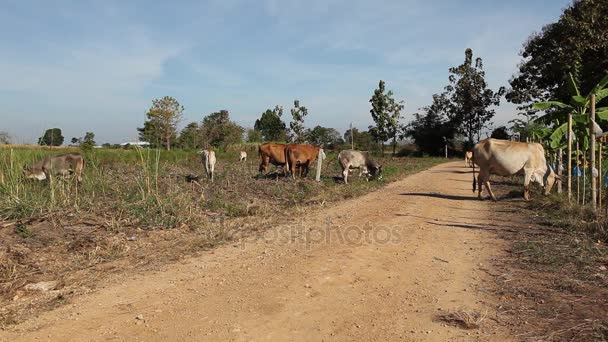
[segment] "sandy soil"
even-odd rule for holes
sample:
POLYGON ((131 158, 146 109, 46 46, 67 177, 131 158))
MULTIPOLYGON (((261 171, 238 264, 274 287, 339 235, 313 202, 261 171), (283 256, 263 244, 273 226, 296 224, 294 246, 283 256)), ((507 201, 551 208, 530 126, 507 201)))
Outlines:
POLYGON ((295 220, 285 213, 285 225, 271 229, 262 236, 253 237, 220 247, 205 255, 168 266, 161 272, 147 273, 109 281, 94 293, 76 298, 68 304, 0 333, 0 341, 30 341, 34 340, 79 341, 232 340, 236 341, 265 340, 400 340, 412 341, 509 340, 509 335, 493 322, 495 301, 484 289, 492 286, 493 281, 487 273, 490 262, 504 247, 493 231, 496 227, 510 224, 495 217, 492 202, 476 200, 471 190, 471 172, 460 161, 441 165, 391 184, 379 191, 321 210, 306 218, 295 220), (488 313, 481 329, 465 330, 434 321, 437 312, 461 308, 488 313))

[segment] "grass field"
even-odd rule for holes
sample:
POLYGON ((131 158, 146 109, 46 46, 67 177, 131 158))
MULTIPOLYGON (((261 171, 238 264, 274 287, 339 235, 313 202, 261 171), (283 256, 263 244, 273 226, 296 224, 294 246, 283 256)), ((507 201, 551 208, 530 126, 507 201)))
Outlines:
POLYGON ((75 179, 57 180, 50 185, 45 181, 26 180, 22 176, 23 167, 52 154, 66 153, 70 149, 46 149, 19 146, 0 148, 0 305, 0 326, 17 323, 27 314, 63 303, 66 298, 93 288, 102 274, 155 267, 167 261, 173 261, 245 235, 255 234, 287 219, 295 219, 310 210, 344 199, 359 196, 405 176, 433 166, 446 160, 429 158, 377 158, 384 166, 383 180, 367 182, 354 176, 347 186, 335 179, 339 172, 335 152, 328 151, 322 170, 322 182, 313 181, 314 169, 307 179, 294 181, 283 177, 258 177, 258 156, 254 146, 246 146, 249 158, 246 162, 238 162, 238 151, 217 153, 216 178, 213 184, 202 177, 198 182, 186 182, 186 175, 203 175, 200 157, 196 152, 180 151, 94 149, 82 152, 86 160, 83 184, 77 186, 75 179), (34 295, 23 291, 24 284, 48 280, 59 281, 58 290, 51 293, 34 295))

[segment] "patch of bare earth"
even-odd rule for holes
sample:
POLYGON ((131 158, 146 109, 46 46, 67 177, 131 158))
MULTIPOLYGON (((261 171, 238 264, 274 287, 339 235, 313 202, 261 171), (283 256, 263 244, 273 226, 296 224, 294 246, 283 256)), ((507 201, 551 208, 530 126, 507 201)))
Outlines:
POLYGON ((497 231, 511 227, 511 222, 497 215, 493 203, 473 200, 469 170, 464 169, 461 162, 441 165, 391 184, 375 192, 293 219, 285 209, 284 222, 261 235, 244 237, 194 257, 169 264, 159 272, 144 272, 104 281, 98 291, 70 299, 68 304, 0 332, 0 340, 27 341, 37 338, 67 341, 118 339, 131 340, 330 340, 385 340, 434 341, 467 340, 501 341, 512 340, 496 309, 500 305, 493 293, 496 270, 492 267, 502 255, 506 243, 497 237, 497 231), (450 317, 445 313, 460 313, 450 317))
MULTIPOLYGON (((533 341, 608 341, 608 248, 605 243, 593 239, 583 232, 564 228, 548 222, 560 214, 555 208, 544 208, 535 203, 521 201, 522 186, 509 179, 499 179, 494 184, 500 202, 492 205, 497 216, 495 220, 509 222, 510 228, 497 230, 498 235, 509 244, 504 255, 492 263, 494 270, 489 273, 497 279, 496 286, 492 291, 500 299, 497 313, 498 321, 513 332, 518 339, 533 341)), ((536 201, 543 201, 541 194, 535 193, 536 201)))

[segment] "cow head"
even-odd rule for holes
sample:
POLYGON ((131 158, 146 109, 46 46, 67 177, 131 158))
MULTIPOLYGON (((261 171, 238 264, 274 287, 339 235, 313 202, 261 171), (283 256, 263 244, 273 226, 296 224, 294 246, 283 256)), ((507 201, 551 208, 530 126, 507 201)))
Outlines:
POLYGON ((42 180, 46 179, 46 174, 41 170, 35 170, 31 167, 24 167, 22 171, 23 177, 27 179, 33 179, 42 180))
POLYGON ((553 186, 558 179, 561 180, 561 177, 556 174, 550 165, 547 165, 547 171, 545 175, 544 186, 544 191, 545 195, 549 194, 553 186))
POLYGON ((382 179, 382 174, 381 176, 382 170, 382 165, 375 163, 373 163, 369 168, 369 173, 370 177, 374 177, 378 179, 382 179))

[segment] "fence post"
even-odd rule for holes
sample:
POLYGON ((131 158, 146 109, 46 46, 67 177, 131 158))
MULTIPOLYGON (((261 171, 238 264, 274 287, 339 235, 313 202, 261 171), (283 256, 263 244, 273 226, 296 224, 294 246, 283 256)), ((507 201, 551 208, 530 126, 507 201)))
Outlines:
POLYGON ((576 165, 577 169, 576 182, 576 189, 577 195, 576 200, 577 206, 580 202, 580 189, 579 185, 580 181, 579 179, 580 177, 578 175, 580 171, 579 154, 578 155, 579 149, 579 143, 577 138, 576 145, 576 165))
POLYGON ((598 213, 602 214, 601 213, 602 199, 602 194, 604 187, 604 179, 602 175, 602 142, 600 139, 598 149, 598 179, 599 187, 597 199, 598 199, 598 213))
POLYGON ((572 201, 572 137, 572 113, 568 113, 568 131, 567 138, 568 142, 567 149, 567 178, 568 176, 567 185, 567 194, 569 203, 573 202, 572 201))
POLYGON ((446 143, 445 148, 445 157, 447 160, 448 156, 448 147, 446 143))
POLYGON ((595 169, 595 146, 596 142, 595 123, 595 94, 592 94, 591 96, 590 129, 590 147, 591 155, 590 153, 591 161, 590 159, 591 181, 591 187, 592 207, 595 212, 597 205, 597 200, 596 181, 593 172, 595 169))
POLYGON ((561 178, 563 174, 563 169, 562 162, 563 164, 562 155, 562 150, 561 147, 558 151, 557 170, 559 178, 557 184, 557 190, 558 194, 561 194, 562 192, 562 182, 561 178))
POLYGON ((320 181, 321 171, 323 159, 325 159, 325 154, 323 148, 321 148, 318 153, 317 160, 316 172, 315 179, 318 183, 320 181))

